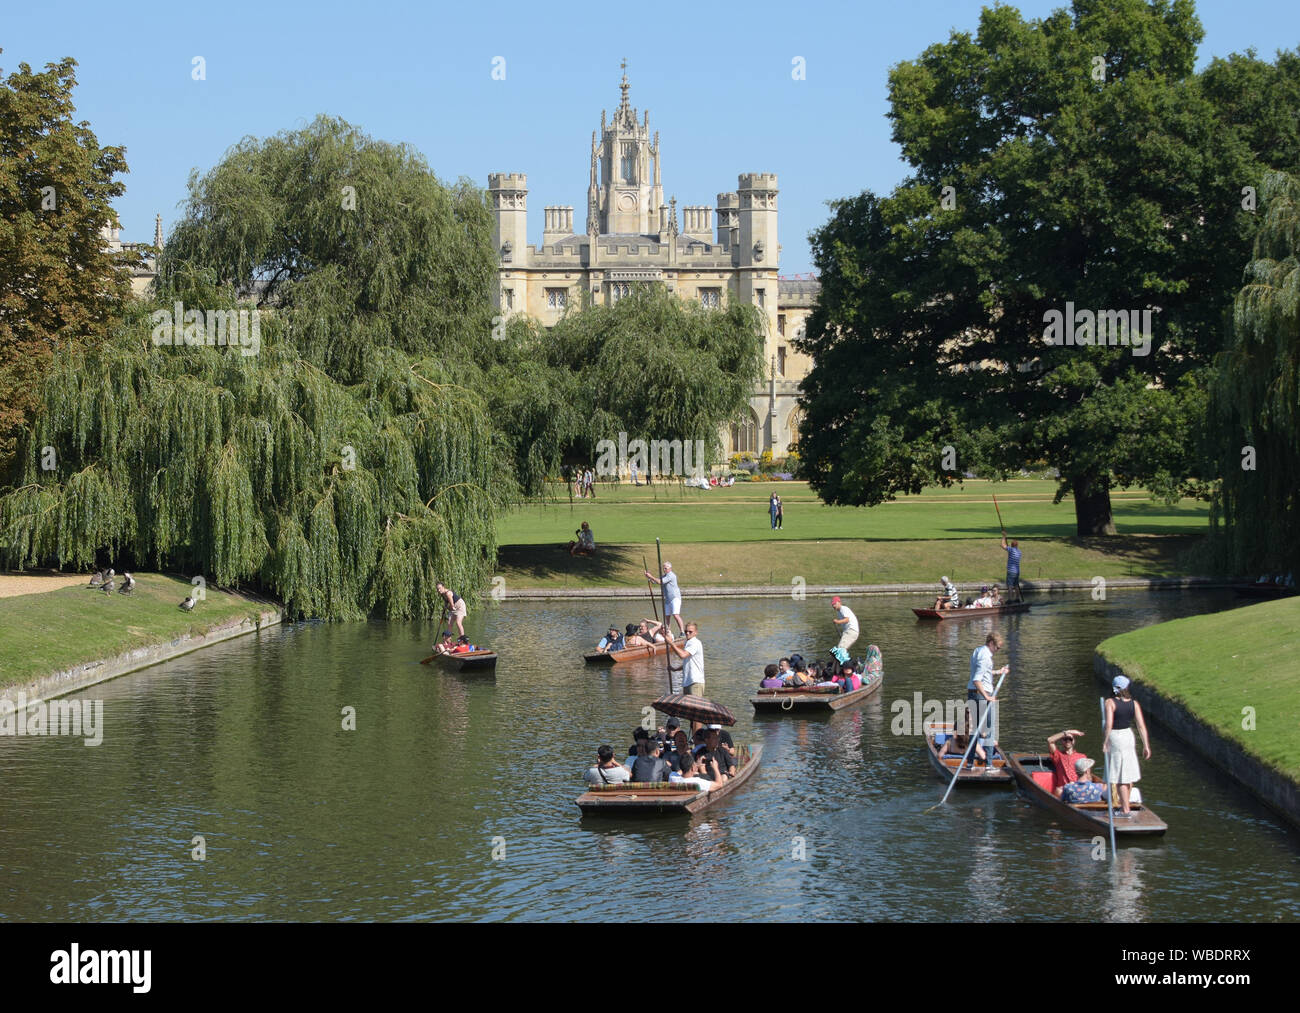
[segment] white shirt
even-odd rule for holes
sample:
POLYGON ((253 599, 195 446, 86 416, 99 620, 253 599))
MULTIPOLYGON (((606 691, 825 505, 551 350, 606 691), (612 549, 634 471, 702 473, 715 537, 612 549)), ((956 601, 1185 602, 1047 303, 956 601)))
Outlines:
POLYGON ((839 618, 844 618, 849 619, 847 623, 842 625, 844 632, 859 633, 859 628, 856 616, 847 606, 841 605, 837 611, 839 618))
POLYGON ((704 674, 703 647, 697 637, 690 637, 683 645, 689 656, 684 662, 683 671, 683 686, 688 687, 694 684, 704 685, 704 674))
POLYGON ((993 669, 993 655, 989 647, 985 644, 980 646, 972 653, 970 665, 970 680, 967 687, 968 691, 982 687, 990 696, 994 693, 994 685, 992 677, 993 669))
POLYGON ((670 783, 683 783, 696 785, 704 791, 712 790, 713 782, 707 780, 699 777, 685 777, 678 773, 672 772, 669 776, 670 783))

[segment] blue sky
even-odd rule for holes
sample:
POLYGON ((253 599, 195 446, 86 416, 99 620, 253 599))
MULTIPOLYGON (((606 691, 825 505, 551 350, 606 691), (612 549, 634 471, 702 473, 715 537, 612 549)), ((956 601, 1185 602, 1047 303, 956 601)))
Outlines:
MULTIPOLYGON (((0 64, 6 74, 23 61, 37 67, 70 54, 78 61, 77 116, 90 122, 101 144, 124 144, 131 170, 118 210, 126 240, 151 241, 155 212, 168 228, 177 219, 191 169, 207 170, 243 135, 264 136, 303 125, 320 112, 341 116, 378 138, 412 144, 442 178, 468 177, 483 187, 491 171, 523 171, 529 175, 529 242, 540 242, 543 205, 571 204, 578 229, 583 228, 590 134, 618 103, 619 62, 627 58, 631 101, 661 134, 664 191, 681 205, 714 203, 717 192, 735 189, 738 172, 774 171, 780 176, 781 273, 812 270, 806 235, 827 218, 826 201, 868 189, 886 192, 906 174, 885 118, 888 69, 958 29, 975 31, 982 2, 962 0, 773 3, 753 0, 739 5, 696 2, 551 4, 245 3, 186 5, 32 3, 0 15, 0 64), (806 60, 806 80, 792 80, 792 58, 806 60), (194 56, 205 58, 206 80, 192 79, 194 56), (492 79, 493 59, 505 57, 505 80, 492 79)), ((1300 4, 1292 0, 1202 0, 1197 9, 1206 33, 1197 64, 1254 46, 1264 58, 1300 44, 1300 4)), ((1027 17, 1040 17, 1065 4, 1060 0, 1026 0, 1015 4, 1027 17)))

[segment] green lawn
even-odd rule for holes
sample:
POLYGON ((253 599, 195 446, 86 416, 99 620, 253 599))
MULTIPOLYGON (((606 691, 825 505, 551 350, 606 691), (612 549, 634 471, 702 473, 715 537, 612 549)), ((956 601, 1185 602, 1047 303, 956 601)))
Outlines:
POLYGON ((136 573, 136 592, 130 596, 104 593, 80 587, 0 599, 0 691, 87 661, 110 658, 134 648, 169 641, 186 634, 197 634, 231 618, 254 617, 272 607, 208 588, 206 600, 198 603, 190 615, 177 608, 192 586, 186 581, 158 574, 136 573))
POLYGON ((1112 494, 1118 536, 1104 539, 1077 539, 1072 501, 1052 505, 1055 482, 1030 479, 1001 483, 975 481, 870 508, 827 507, 802 483, 749 483, 708 491, 663 484, 650 488, 624 485, 600 488, 597 498, 522 507, 501 521, 499 570, 509 587, 628 587, 640 584, 643 553, 654 569, 656 535, 663 540, 666 559, 674 563, 684 586, 786 584, 799 575, 811 584, 860 583, 935 583, 946 573, 963 586, 1003 578, 1006 563, 991 497, 996 494, 1010 535, 1021 540, 1024 580, 1180 576, 1189 572, 1185 557, 1203 539, 1207 524, 1207 505, 1188 500, 1167 508, 1139 490, 1112 494), (595 559, 571 558, 562 548, 583 519, 590 523, 600 551, 595 559), (771 531, 766 500, 775 489, 786 507, 782 531, 771 531))
MULTIPOLYGON (((554 487, 562 498, 558 502, 522 507, 505 516, 499 527, 499 542, 506 545, 566 543, 583 519, 589 522, 599 543, 652 543, 656 536, 668 542, 732 542, 756 540, 897 539, 997 538, 1000 534, 991 497, 996 494, 1009 535, 1016 538, 1073 538, 1076 529, 1073 502, 1068 498, 1053 506, 1054 481, 1026 479, 1002 483, 974 481, 949 489, 932 489, 872 508, 830 507, 822 504, 803 482, 740 483, 730 488, 706 491, 663 484, 653 487, 601 486, 597 498, 569 502, 562 486, 554 487), (784 526, 779 535, 770 531, 766 501, 775 490, 784 503, 784 526)), ((1130 490, 1111 493, 1118 534, 1205 534, 1209 506, 1187 499, 1171 507, 1152 501, 1143 490, 1130 490)))
POLYGON ((1300 597, 1261 603, 1224 612, 1165 622, 1111 638, 1098 645, 1098 653, 1167 697, 1181 703, 1224 736, 1242 745, 1252 756, 1300 782, 1300 597), (1255 730, 1243 729, 1243 707, 1254 709, 1255 730))

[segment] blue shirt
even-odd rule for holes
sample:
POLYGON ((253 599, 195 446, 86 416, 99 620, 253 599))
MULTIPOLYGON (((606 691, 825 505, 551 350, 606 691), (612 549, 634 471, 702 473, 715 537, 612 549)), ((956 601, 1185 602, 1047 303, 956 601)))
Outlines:
POLYGON ((620 650, 624 649, 624 636, 619 636, 612 640, 607 636, 602 638, 598 646, 599 650, 620 650))
POLYGON ((968 691, 982 686, 988 694, 992 695, 994 691, 993 675, 993 653, 987 645, 981 645, 972 654, 970 662, 970 680, 967 687, 968 691))
POLYGON ((1021 552, 1017 547, 1007 546, 1006 551, 1008 555, 1007 566, 1007 573, 1010 575, 1018 575, 1020 566, 1021 552))
POLYGON ((662 585, 663 599, 665 603, 675 600, 680 599, 681 595, 677 582, 676 574, 671 571, 662 578, 662 585))

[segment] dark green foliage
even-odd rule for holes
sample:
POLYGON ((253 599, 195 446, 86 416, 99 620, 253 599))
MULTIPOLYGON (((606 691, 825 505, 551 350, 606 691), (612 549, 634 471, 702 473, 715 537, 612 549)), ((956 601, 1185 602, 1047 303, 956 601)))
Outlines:
MULTIPOLYGON (((235 350, 182 346, 140 350, 135 339, 59 359, 44 388, 44 403, 23 455, 17 489, 0 498, 0 530, 8 564, 88 567, 102 559, 198 574, 221 586, 255 583, 282 598, 292 616, 359 618, 376 611, 398 619, 437 612, 436 580, 467 589, 486 584, 494 557, 497 490, 508 488, 488 434, 492 428, 479 403, 428 365, 416 366, 392 348, 374 351, 363 366, 368 381, 349 389, 338 384, 277 339, 274 320, 264 325, 261 354, 247 358, 235 350), (41 470, 44 447, 55 448, 57 469, 41 470)), ((148 337, 148 317, 134 320, 129 338, 148 337)))
POLYGON ((1221 560, 1234 572, 1246 574, 1300 572, 1300 178, 1279 173, 1268 176, 1261 191, 1262 227, 1235 306, 1231 343, 1220 358, 1211 422, 1221 454, 1222 485, 1211 516, 1222 550, 1221 560), (1253 448, 1253 460, 1246 458, 1246 447, 1253 448))
POLYGON ((1059 496, 1074 495, 1079 535, 1113 533, 1108 489, 1140 481, 1172 496, 1199 476, 1195 432, 1204 413, 1206 372, 1223 341, 1227 312, 1258 219, 1242 207, 1242 187, 1256 185, 1271 154, 1252 147, 1283 128, 1258 129, 1246 102, 1215 104, 1215 96, 1241 89, 1223 75, 1210 90, 1192 72, 1201 29, 1189 0, 1080 0, 1040 21, 1025 21, 1011 6, 985 9, 977 37, 959 33, 894 68, 889 82, 895 135, 914 174, 886 198, 866 194, 833 204, 834 219, 812 237, 824 290, 802 346, 817 362, 804 387, 808 418, 799 450, 813 484, 828 502, 866 504, 956 479, 964 469, 1001 476, 1039 459, 1061 469, 1059 496), (1126 347, 1048 346, 1044 314, 1070 303, 1079 310, 1154 310, 1154 347, 1145 357, 1126 347), (944 469, 944 446, 956 450, 956 470, 944 469), (1093 77, 1100 56, 1106 79, 1093 77))

